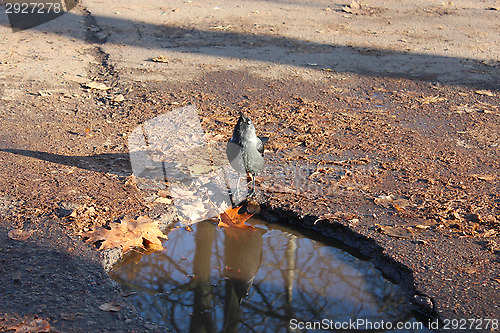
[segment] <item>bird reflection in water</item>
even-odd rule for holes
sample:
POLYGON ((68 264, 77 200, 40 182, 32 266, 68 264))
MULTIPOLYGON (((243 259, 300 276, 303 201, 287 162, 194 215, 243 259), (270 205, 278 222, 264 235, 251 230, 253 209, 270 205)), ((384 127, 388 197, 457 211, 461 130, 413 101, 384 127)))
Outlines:
MULTIPOLYGON (((256 275, 262 262, 263 239, 262 235, 267 232, 263 228, 225 228, 224 255, 224 266, 225 289, 224 304, 224 321, 223 332, 238 332, 240 321, 240 305, 244 298, 248 295, 256 275)), ((209 223, 199 223, 197 233, 195 238, 196 248, 193 265, 193 272, 196 278, 196 283, 194 287, 194 305, 189 332, 216 332, 212 310, 214 299, 214 288, 210 283, 210 261, 212 244, 214 240, 215 227, 209 223)))
POLYGON ((224 246, 225 254, 224 258, 226 267, 225 266, 224 275, 226 279, 225 284, 224 326, 223 332, 238 332, 239 318, 239 308, 242 301, 248 294, 262 262, 262 258, 263 240, 262 236, 266 231, 260 228, 247 228, 243 229, 235 228, 226 228, 224 246))

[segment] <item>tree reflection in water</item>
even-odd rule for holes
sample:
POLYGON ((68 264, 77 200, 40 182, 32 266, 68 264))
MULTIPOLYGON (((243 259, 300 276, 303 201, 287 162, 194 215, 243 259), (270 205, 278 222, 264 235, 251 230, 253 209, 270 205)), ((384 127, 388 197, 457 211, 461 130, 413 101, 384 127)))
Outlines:
POLYGON ((189 233, 180 228, 169 235, 169 240, 164 243, 166 251, 145 256, 137 263, 131 261, 116 268, 112 275, 123 287, 124 291, 138 291, 130 299, 138 308, 142 317, 148 321, 167 326, 177 332, 289 332, 289 322, 293 317, 300 321, 320 321, 325 318, 339 322, 360 318, 372 321, 414 321, 409 307, 400 288, 384 279, 372 264, 358 259, 344 251, 304 237, 299 232, 263 223, 251 218, 256 225, 256 229, 219 229, 210 222, 201 222, 194 226, 194 231, 189 233))

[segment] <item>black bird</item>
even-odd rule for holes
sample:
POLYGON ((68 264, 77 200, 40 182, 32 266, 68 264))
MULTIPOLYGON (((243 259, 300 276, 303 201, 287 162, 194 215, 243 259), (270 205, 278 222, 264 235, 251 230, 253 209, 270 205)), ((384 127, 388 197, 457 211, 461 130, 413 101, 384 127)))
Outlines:
POLYGON ((226 153, 230 163, 234 170, 240 174, 250 174, 252 181, 252 188, 248 197, 252 197, 255 193, 255 175, 262 170, 264 163, 263 152, 264 154, 264 145, 268 138, 260 138, 256 135, 255 128, 250 118, 243 113, 241 113, 233 132, 232 138, 228 141, 226 153))

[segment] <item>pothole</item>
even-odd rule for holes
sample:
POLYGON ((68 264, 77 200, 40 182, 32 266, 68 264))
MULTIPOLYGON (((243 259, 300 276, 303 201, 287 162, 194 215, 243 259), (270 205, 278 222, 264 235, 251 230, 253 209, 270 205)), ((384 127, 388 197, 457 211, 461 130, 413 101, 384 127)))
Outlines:
POLYGON ((169 240, 164 243, 165 251, 144 255, 129 252, 110 274, 120 285, 143 319, 169 328, 175 332, 201 331, 208 332, 306 332, 314 329, 323 330, 382 329, 388 332, 415 332, 428 331, 423 324, 415 319, 408 301, 400 287, 385 279, 372 263, 360 259, 345 250, 326 243, 326 238, 320 235, 271 223, 255 218, 246 221, 254 228, 219 228, 209 220, 195 224, 190 232, 183 229, 176 229, 169 233, 169 240))

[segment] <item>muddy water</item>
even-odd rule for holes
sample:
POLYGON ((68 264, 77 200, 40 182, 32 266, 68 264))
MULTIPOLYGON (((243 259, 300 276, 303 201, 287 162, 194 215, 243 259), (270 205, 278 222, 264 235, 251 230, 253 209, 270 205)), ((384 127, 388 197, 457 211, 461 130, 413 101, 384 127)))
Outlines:
POLYGON ((375 328, 383 322, 387 331, 419 331, 415 325, 422 325, 413 318, 408 303, 399 287, 384 279, 372 264, 357 258, 343 250, 306 237, 300 232, 254 219, 250 219, 255 228, 241 229, 220 229, 208 221, 194 225, 192 233, 182 229, 173 230, 165 244, 166 250, 143 256, 132 256, 114 269, 113 278, 123 286, 124 292, 132 293, 128 299, 138 307, 140 316, 148 321, 167 326, 176 332, 305 332, 310 324, 322 329, 353 328, 352 322, 359 323, 358 329, 375 328), (405 323, 415 329, 395 329, 397 322, 405 323))

